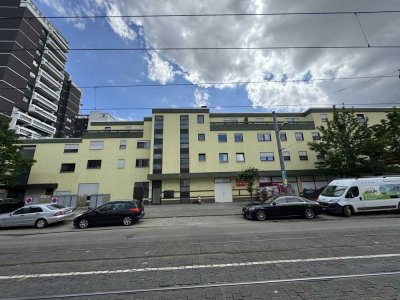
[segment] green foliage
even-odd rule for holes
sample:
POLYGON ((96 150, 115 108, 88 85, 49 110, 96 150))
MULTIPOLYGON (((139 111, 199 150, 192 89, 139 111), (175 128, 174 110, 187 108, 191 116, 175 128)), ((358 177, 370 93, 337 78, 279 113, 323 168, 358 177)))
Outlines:
POLYGON ((353 111, 345 110, 344 106, 340 111, 333 107, 333 119, 327 121, 326 126, 321 126, 317 128, 321 133, 321 140, 308 143, 310 150, 321 153, 322 159, 315 163, 316 168, 320 169, 322 173, 339 176, 358 176, 362 174, 377 174, 392 170, 394 166, 398 166, 400 159, 400 112, 396 109, 386 115, 388 117, 379 124, 369 127, 367 119, 364 123, 359 123, 356 116, 353 111))
POLYGON ((248 167, 248 168, 242 171, 238 174, 238 178, 247 182, 246 190, 249 192, 251 201, 253 199, 252 197, 254 189, 254 185, 255 181, 259 179, 260 175, 259 169, 258 169, 254 167, 248 167))
POLYGON ((12 186, 16 184, 19 176, 22 172, 31 166, 34 162, 33 160, 25 158, 21 155, 20 151, 21 147, 16 145, 17 141, 14 131, 8 128, 8 123, 4 120, 0 118, 0 186, 12 186))

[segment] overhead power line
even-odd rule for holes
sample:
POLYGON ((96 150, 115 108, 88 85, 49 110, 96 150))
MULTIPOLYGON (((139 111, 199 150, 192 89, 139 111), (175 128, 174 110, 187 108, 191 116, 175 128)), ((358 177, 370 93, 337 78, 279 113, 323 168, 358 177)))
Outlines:
MULTIPOLYGON (((365 76, 343 77, 319 78, 313 78, 308 80, 304 79, 282 80, 274 80, 252 81, 242 81, 220 82, 209 82, 187 83, 176 83, 156 84, 158 83, 150 84, 140 84, 118 85, 93 85, 79 86, 80 89, 89 89, 112 88, 125 88, 148 87, 158 87, 181 86, 188 86, 211 85, 209 86, 218 85, 233 85, 256 84, 281 83, 311 83, 317 81, 325 81, 346 80, 369 79, 367 80, 394 78, 398 78, 398 75, 388 75, 399 71, 395 70, 383 75, 371 76, 365 76)), ((0 87, 0 90, 7 89, 17 89, 21 90, 28 89, 27 87, 0 87)))
MULTIPOLYGON (((399 49, 400 45, 343 45, 341 46, 270 46, 248 47, 143 47, 121 48, 71 48, 67 49, 63 48, 55 48, 50 50, 55 51, 64 51, 62 52, 71 51, 174 51, 211 50, 278 50, 301 49, 305 50, 314 49, 378 49, 399 49)), ((34 52, 38 49, 28 48, 21 48, 19 49, 1 49, 0 53, 20 52, 25 51, 34 52)))
POLYGON ((83 19, 106 18, 160 18, 183 17, 213 17, 248 16, 285 16, 308 15, 338 15, 361 14, 379 14, 396 13, 400 13, 400 10, 376 10, 372 11, 337 11, 315 12, 287 12, 265 13, 214 13, 192 14, 160 14, 116 15, 85 15, 53 16, 31 16, 33 17, 25 16, 14 16, 0 17, 0 19, 43 19, 83 19))

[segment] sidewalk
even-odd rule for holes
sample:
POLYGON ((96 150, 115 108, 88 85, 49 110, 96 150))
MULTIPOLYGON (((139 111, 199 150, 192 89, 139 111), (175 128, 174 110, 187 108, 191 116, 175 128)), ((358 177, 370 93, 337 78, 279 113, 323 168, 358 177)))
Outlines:
MULTIPOLYGON (((145 218, 148 219, 164 218, 185 217, 216 216, 222 216, 241 215, 242 207, 248 202, 232 202, 230 203, 212 203, 192 204, 175 204, 153 205, 145 205, 145 218)), ((77 208, 75 211, 75 216, 86 211, 86 208, 77 208)))

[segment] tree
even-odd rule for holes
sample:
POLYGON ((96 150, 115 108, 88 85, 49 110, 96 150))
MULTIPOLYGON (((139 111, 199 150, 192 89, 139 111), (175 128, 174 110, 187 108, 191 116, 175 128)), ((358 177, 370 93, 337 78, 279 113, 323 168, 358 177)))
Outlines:
POLYGON ((340 112, 333 106, 333 119, 327 121, 326 127, 321 125, 317 128, 321 133, 321 140, 308 143, 310 150, 320 153, 321 159, 315 163, 316 168, 327 174, 342 176, 355 176, 367 171, 368 167, 369 155, 367 144, 371 140, 372 132, 368 125, 368 119, 361 123, 357 119, 353 111, 345 110, 344 106, 340 112))
POLYGON ((247 182, 246 190, 249 192, 251 201, 252 201, 253 198, 252 197, 254 189, 254 185, 255 181, 259 179, 260 176, 259 169, 258 169, 254 167, 248 167, 248 168, 242 171, 238 174, 238 178, 247 182))
POLYGON ((400 110, 396 108, 393 108, 393 111, 387 114, 386 119, 382 120, 380 124, 372 126, 374 136, 374 140, 378 143, 380 158, 385 167, 390 169, 391 168, 400 167, 400 110))
POLYGON ((17 138, 14 131, 8 128, 8 124, 5 120, 0 118, 0 186, 6 186, 10 187, 16 184, 19 176, 22 172, 34 164, 34 160, 26 158, 22 156, 20 151, 22 147, 17 145, 17 138))

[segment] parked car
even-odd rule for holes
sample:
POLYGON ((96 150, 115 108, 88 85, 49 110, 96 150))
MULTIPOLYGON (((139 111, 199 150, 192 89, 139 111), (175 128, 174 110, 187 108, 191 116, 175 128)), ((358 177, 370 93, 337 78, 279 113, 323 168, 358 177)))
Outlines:
POLYGON ((322 213, 322 207, 315 201, 309 200, 301 197, 293 196, 283 196, 268 201, 263 203, 251 203, 242 208, 242 213, 246 219, 256 219, 260 221, 266 220, 269 217, 303 216, 308 219, 312 219, 317 215, 322 213))
POLYGON ((128 226, 144 217, 145 213, 143 204, 137 200, 119 200, 117 201, 113 201, 86 212, 77 216, 74 220, 74 226, 77 228, 83 229, 93 225, 122 224, 128 226))
POLYGON ((31 205, 20 208, 8 214, 4 214, 0 215, 0 227, 6 227, 29 226, 35 226, 40 229, 45 227, 50 224, 61 222, 73 215, 72 210, 66 210, 60 209, 50 204, 39 204, 37 205, 31 205))
POLYGON ((19 208, 24 206, 24 201, 19 199, 11 198, 3 198, 5 199, 0 199, 0 214, 4 213, 8 213, 13 211, 19 208))

